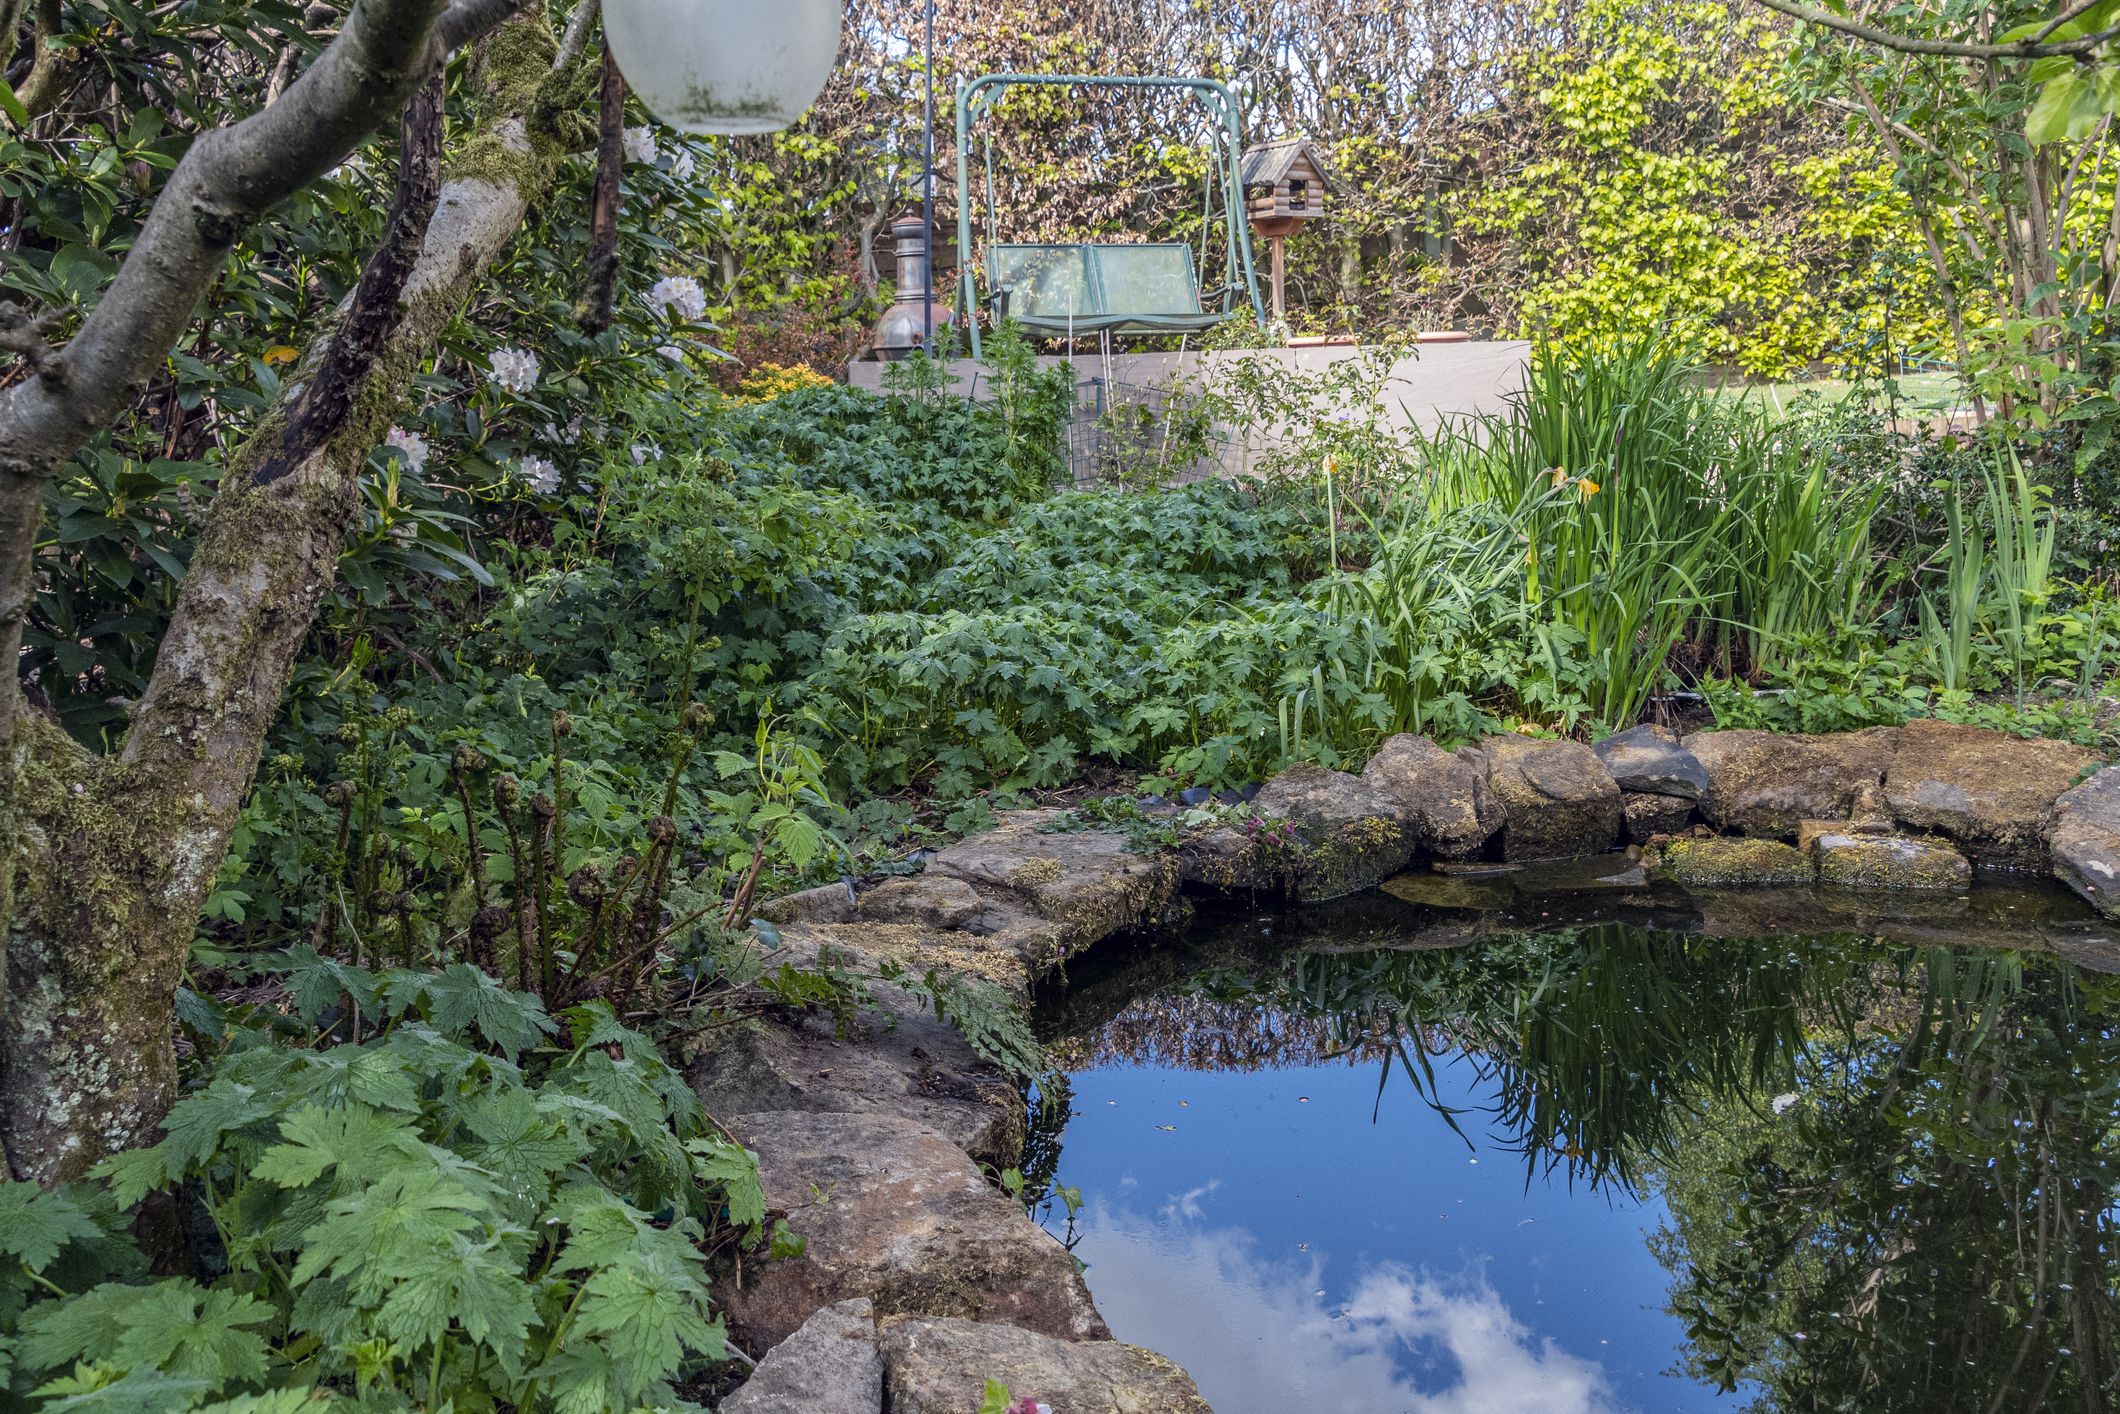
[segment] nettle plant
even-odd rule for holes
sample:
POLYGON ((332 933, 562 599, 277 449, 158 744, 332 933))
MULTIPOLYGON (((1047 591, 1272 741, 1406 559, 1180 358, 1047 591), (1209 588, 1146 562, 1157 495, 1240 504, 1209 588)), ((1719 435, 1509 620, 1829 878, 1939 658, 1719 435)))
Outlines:
MULTIPOLYGON (((713 1130, 684 1080, 600 1001, 551 1017, 539 1002, 466 965, 368 974, 303 950, 282 964, 295 1015, 234 1027, 212 1002, 186 993, 182 1005, 197 1040, 223 1047, 210 1079, 171 1109, 158 1144, 113 1155, 87 1181, 48 1191, 20 1182, 0 1187, 0 1329, 0 1375, 12 1403, 38 1410, 294 1410, 316 1397, 362 1409, 584 1411, 689 1408, 674 1387, 727 1349, 707 1292, 711 1252, 761 1243, 770 1231, 753 1155, 713 1130), (191 1232, 202 1277, 153 1276, 128 1234, 126 1210, 146 1201, 191 1232)), ((797 1245, 774 1223, 775 1248, 797 1245)))

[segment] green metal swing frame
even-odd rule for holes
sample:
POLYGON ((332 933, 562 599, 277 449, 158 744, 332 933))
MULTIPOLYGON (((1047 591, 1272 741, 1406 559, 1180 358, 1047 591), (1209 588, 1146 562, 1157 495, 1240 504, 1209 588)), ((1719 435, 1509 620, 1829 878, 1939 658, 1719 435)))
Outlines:
POLYGON ((1208 309, 1202 301, 1190 246, 1180 242, 1121 244, 1077 243, 1001 243, 996 237, 990 147, 986 164, 988 213, 987 275, 996 319, 1006 316, 1033 333, 1060 338, 1089 335, 1198 333, 1243 311, 1240 296, 1259 325, 1265 323, 1239 172, 1243 144, 1240 108, 1233 93, 1222 82, 1201 78, 988 73, 960 85, 956 98, 958 247, 963 266, 955 300, 975 358, 981 354, 979 272, 970 259, 973 243, 970 154, 973 127, 1011 87, 1026 86, 1180 90, 1191 94, 1228 138, 1227 150, 1211 150, 1208 193, 1221 186, 1228 280, 1221 287, 1218 309, 1208 309))

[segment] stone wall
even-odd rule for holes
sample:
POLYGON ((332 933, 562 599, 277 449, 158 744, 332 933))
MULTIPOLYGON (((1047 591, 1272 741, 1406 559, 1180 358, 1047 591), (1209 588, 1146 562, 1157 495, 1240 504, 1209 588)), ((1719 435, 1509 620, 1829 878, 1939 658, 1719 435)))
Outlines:
MULTIPOLYGON (((807 966, 830 952, 873 967, 885 960, 983 977, 1026 1004, 1031 980, 1106 937, 1182 920, 1187 891, 1256 891, 1308 902, 1380 886, 1408 900, 1478 902, 1491 870, 1584 856, 1593 887, 1625 874, 1718 890, 1797 886, 1819 900, 1950 895, 1967 889, 1976 867, 2054 875, 2107 917, 2120 917, 2120 769, 2075 746, 1924 720, 1898 727, 1821 736, 1635 729, 1593 745, 1503 735, 1451 753, 1417 736, 1391 738, 1359 774, 1295 765, 1267 783, 1252 802, 1156 853, 1136 853, 1119 833, 1066 828, 1061 811, 1016 811, 995 829, 937 852, 920 875, 790 894, 761 910, 778 925, 781 961, 807 966)), ((723 1407, 741 1414, 968 1414, 990 1375, 1056 1411, 1205 1412, 1192 1380, 1163 1357, 1112 1340, 1069 1254, 989 1179, 1022 1156, 1023 1097, 911 996, 883 988, 886 1015, 843 1035, 824 1022, 758 1021, 702 1041, 690 1074, 709 1111, 757 1152, 768 1199, 808 1241, 800 1256, 745 1269, 719 1296, 739 1348, 766 1353, 750 1383, 723 1407)))

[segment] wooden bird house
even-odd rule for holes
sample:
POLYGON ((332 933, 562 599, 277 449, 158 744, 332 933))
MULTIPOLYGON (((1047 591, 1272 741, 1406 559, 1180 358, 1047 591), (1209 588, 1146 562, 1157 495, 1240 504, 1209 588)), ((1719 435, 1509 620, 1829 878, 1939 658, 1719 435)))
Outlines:
POLYGON ((1271 256, 1272 311, 1277 322, 1285 316, 1285 265, 1282 242, 1305 222, 1323 216, 1332 186, 1322 151, 1308 139, 1294 138, 1256 145, 1245 151, 1240 171, 1250 226, 1254 235, 1268 243, 1271 256))

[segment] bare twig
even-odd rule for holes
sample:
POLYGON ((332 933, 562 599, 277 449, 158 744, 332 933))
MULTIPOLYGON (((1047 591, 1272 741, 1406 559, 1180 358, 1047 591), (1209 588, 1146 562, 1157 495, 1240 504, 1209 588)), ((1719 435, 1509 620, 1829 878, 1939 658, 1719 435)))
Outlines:
POLYGON ((2073 39, 2055 42, 2037 38, 2006 43, 1976 42, 1930 39, 1909 35, 1851 19, 1797 0, 1757 0, 1766 7, 1799 20, 1833 30, 1895 52, 1967 59, 2016 60, 2089 56, 2120 35, 2120 27, 2113 27, 2073 39))

